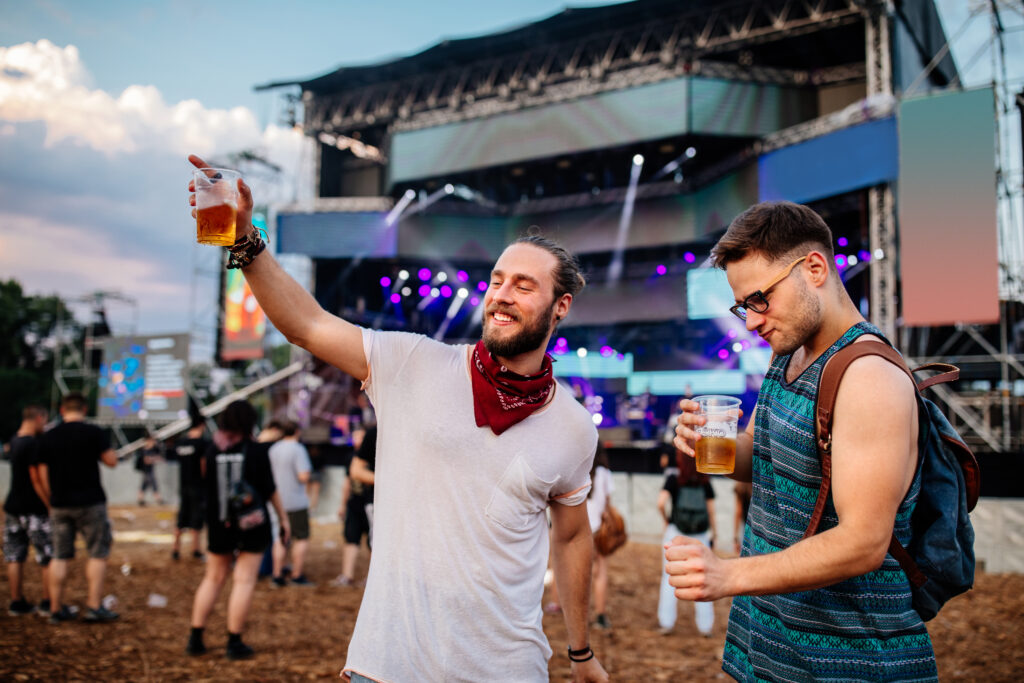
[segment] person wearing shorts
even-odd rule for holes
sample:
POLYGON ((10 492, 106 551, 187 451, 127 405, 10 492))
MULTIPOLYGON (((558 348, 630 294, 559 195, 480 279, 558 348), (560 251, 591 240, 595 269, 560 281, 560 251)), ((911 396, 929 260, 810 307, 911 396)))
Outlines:
POLYGON ((36 560, 41 569, 42 579, 42 597, 39 610, 48 615, 50 610, 48 566, 53 555, 51 528, 47 503, 38 495, 43 489, 39 480, 38 455, 39 438, 47 419, 47 411, 39 406, 28 406, 23 411, 22 423, 16 435, 10 442, 10 459, 11 481, 9 492, 4 504, 5 520, 3 535, 3 555, 7 563, 11 600, 8 611, 11 616, 18 616, 36 611, 36 606, 26 600, 23 590, 23 570, 30 546, 34 547, 36 560))
POLYGON ((342 572, 332 583, 337 586, 356 586, 355 567, 361 540, 366 535, 368 549, 372 549, 372 519, 374 472, 377 440, 377 427, 375 423, 366 429, 352 457, 347 478, 348 490, 343 502, 343 537, 345 542, 342 558, 342 572))
POLYGON ((228 638, 226 654, 229 659, 244 659, 252 656, 255 651, 241 640, 253 596, 262 555, 271 542, 271 528, 266 503, 271 502, 278 514, 281 538, 287 539, 290 534, 288 520, 275 485, 268 457, 268 445, 255 442, 252 437, 257 421, 256 410, 247 401, 235 401, 226 407, 220 418, 220 431, 216 433, 203 461, 203 479, 207 502, 208 556, 205 574, 195 594, 191 620, 192 627, 186 650, 189 655, 205 654, 204 632, 207 621, 234 563, 227 618, 228 638))
POLYGON ((181 537, 184 531, 190 530, 192 538, 193 558, 197 559, 201 558, 199 535, 204 525, 205 507, 201 462, 209 445, 209 441, 203 437, 205 427, 201 418, 196 418, 187 433, 187 437, 179 442, 174 449, 179 465, 179 508, 174 543, 172 550, 172 558, 176 560, 180 558, 181 537))
POLYGON ((42 436, 39 454, 40 479, 44 487, 44 498, 49 500, 55 557, 50 566, 51 623, 58 623, 74 619, 77 613, 62 601, 68 561, 75 558, 75 538, 78 533, 83 536, 87 550, 86 574, 88 589, 84 620, 91 622, 110 622, 120 616, 101 604, 106 568, 112 542, 112 528, 107 514, 106 497, 101 484, 99 468, 100 462, 112 468, 117 465, 117 455, 110 445, 108 435, 102 429, 84 422, 87 402, 81 393, 69 393, 62 399, 61 408, 62 423, 42 436))
MULTIPOLYGON (((309 587, 314 585, 304 574, 305 557, 308 551, 310 531, 309 518, 309 501, 306 486, 309 481, 312 468, 308 452, 299 441, 299 429, 295 423, 287 421, 282 424, 283 437, 269 448, 269 456, 275 482, 291 525, 292 534, 291 553, 291 583, 298 586, 309 587)), ((272 587, 284 587, 288 582, 283 571, 287 550, 286 544, 278 538, 273 545, 273 570, 272 587)))

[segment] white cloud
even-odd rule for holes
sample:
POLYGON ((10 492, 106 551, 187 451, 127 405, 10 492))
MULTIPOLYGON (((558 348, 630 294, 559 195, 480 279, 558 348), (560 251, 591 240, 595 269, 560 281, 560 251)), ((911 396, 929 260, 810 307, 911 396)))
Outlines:
POLYGON ((13 123, 39 121, 45 122, 47 129, 45 144, 49 149, 64 141, 92 148, 108 156, 147 151, 169 152, 183 156, 192 153, 207 155, 250 149, 273 152, 277 157, 274 161, 293 171, 303 145, 307 143, 300 132, 271 125, 262 130, 255 115, 247 108, 207 109, 197 100, 186 100, 173 105, 167 104, 158 89, 151 85, 132 85, 116 97, 92 87, 92 79, 75 46, 59 47, 46 40, 0 48, 0 120, 13 123))

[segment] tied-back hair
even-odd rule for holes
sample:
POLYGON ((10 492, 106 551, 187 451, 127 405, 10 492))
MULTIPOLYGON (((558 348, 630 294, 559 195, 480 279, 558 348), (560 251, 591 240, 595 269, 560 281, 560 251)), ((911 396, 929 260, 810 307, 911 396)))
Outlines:
POLYGON ((251 404, 243 400, 237 400, 228 405, 220 417, 219 424, 223 431, 235 434, 245 439, 251 439, 258 420, 257 412, 251 404))
POLYGON ((590 471, 591 487, 587 495, 588 499, 592 497, 594 490, 594 479, 597 468, 602 467, 609 469, 609 462, 606 450, 601 442, 599 441, 596 448, 593 463, 590 471))
POLYGON ((586 281, 577 257, 552 240, 541 235, 538 226, 532 226, 527 234, 515 240, 512 244, 528 244, 543 249, 555 257, 558 263, 554 271, 554 292, 556 300, 568 293, 574 297, 585 287, 586 281))
POLYGON ((753 205, 734 219, 725 233, 712 250, 711 254, 713 267, 724 269, 731 263, 741 260, 747 256, 756 253, 773 262, 813 249, 821 251, 828 259, 831 269, 835 270, 832 232, 819 214, 806 206, 786 201, 770 201, 753 205))

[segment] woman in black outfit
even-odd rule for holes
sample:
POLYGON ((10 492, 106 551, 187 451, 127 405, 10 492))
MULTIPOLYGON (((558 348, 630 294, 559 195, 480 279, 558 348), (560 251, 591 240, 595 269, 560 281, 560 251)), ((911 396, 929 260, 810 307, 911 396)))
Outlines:
POLYGON ((205 575, 196 592, 192 614, 192 628, 186 651, 191 656, 207 652, 202 638, 205 625, 234 562, 227 617, 228 639, 226 654, 231 660, 251 657, 254 651, 240 639, 251 604, 259 567, 264 552, 271 542, 271 529, 265 501, 273 504, 281 525, 281 539, 286 542, 290 534, 288 519, 275 486, 268 455, 269 445, 255 442, 252 437, 257 421, 256 410, 247 401, 237 401, 230 404, 221 415, 220 427, 203 459, 203 475, 206 500, 209 554, 205 575))

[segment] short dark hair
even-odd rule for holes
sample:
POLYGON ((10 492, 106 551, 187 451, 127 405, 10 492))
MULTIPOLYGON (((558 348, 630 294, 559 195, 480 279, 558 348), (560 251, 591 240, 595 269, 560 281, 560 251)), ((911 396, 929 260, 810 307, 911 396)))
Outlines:
POLYGON ((586 281, 577 258, 556 242, 539 234, 539 228, 532 226, 528 234, 515 240, 512 244, 528 244, 545 250, 556 258, 557 264, 553 272, 555 301, 567 293, 574 297, 584 288, 586 281))
POLYGON ((41 417, 45 419, 48 415, 48 411, 40 405, 35 404, 31 404, 24 407, 22 411, 22 419, 25 421, 33 420, 41 417))
POLYGON ((299 426, 293 421, 289 420, 285 420, 281 422, 280 428, 284 436, 289 437, 295 435, 299 430, 299 426))
POLYGON ((741 260, 752 253, 756 253, 771 261, 779 260, 795 252, 811 248, 819 249, 828 257, 831 267, 835 269, 832 232, 819 214, 806 206, 786 201, 772 201, 755 204, 734 219, 723 236, 711 251, 712 262, 715 267, 724 269, 731 263, 741 260))
POLYGON ((61 408, 73 412, 77 412, 84 413, 87 409, 87 402, 85 396, 79 392, 72 392, 63 396, 61 403, 61 408))
POLYGON ((219 422, 222 430, 238 434, 244 437, 251 437, 258 420, 257 410, 245 400, 238 400, 229 404, 222 413, 219 422))

